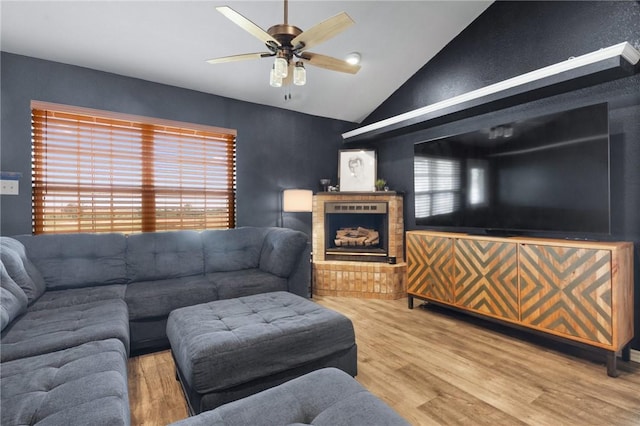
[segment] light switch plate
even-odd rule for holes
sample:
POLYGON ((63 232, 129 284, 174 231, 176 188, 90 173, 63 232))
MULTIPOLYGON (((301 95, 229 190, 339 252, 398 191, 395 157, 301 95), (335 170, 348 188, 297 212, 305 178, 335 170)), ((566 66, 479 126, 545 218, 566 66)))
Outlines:
POLYGON ((0 180, 0 194, 3 195, 18 195, 19 193, 19 181, 17 180, 0 180))

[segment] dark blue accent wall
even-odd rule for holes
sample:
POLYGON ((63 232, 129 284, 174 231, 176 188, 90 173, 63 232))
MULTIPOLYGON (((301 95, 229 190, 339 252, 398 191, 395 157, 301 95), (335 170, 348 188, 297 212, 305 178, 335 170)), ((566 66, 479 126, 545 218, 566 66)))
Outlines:
MULTIPOLYGON (((537 69, 625 41, 640 49, 640 3, 636 1, 568 2, 500 2, 491 5, 488 9, 364 121, 364 125, 428 105, 537 69)), ((636 337, 631 346, 640 350, 640 72, 634 75, 476 116, 365 144, 378 150, 378 175, 386 179, 394 190, 405 192, 405 227, 416 230, 413 199, 413 144, 418 142, 529 117, 601 102, 608 102, 610 110, 612 239, 635 242, 635 323, 636 337)))
MULTIPOLYGON (((120 76, 6 53, 1 54, 1 170, 22 172, 25 177, 30 175, 29 103, 32 99, 238 129, 238 225, 274 225, 280 223, 280 192, 282 188, 298 187, 318 190, 318 179, 329 176, 335 184, 337 173, 337 150, 357 147, 341 144, 340 134, 357 126, 352 123, 320 118, 120 76)), ((640 3, 636 1, 539 2, 501 1, 495 3, 366 119, 363 125, 443 100, 549 65, 625 41, 640 49, 640 3)), ((613 238, 635 242, 635 348, 640 349, 640 72, 632 76, 561 94, 364 145, 378 149, 378 176, 385 178, 393 190, 405 192, 405 225, 407 229, 416 229, 413 211, 413 144, 419 141, 477 129, 482 126, 501 123, 600 102, 608 102, 610 107, 612 214, 613 238)), ((24 177, 20 183, 20 196, 0 196, 0 232, 4 235, 31 232, 30 181, 24 177)), ((284 214, 285 225, 310 232, 310 215, 303 213, 284 214)))
MULTIPOLYGON (((166 119, 237 129, 237 226, 279 226, 281 219, 281 190, 287 188, 302 188, 318 190, 320 178, 337 175, 337 152, 342 141, 340 134, 354 124, 303 114, 279 108, 269 107, 103 72, 3 52, 1 58, 1 124, 0 167, 2 171, 22 172, 19 196, 3 195, 0 200, 0 231, 2 235, 11 235, 31 232, 30 151, 30 101, 36 100, 166 119)), ((311 234, 311 213, 289 213, 284 216, 285 226, 311 234)))

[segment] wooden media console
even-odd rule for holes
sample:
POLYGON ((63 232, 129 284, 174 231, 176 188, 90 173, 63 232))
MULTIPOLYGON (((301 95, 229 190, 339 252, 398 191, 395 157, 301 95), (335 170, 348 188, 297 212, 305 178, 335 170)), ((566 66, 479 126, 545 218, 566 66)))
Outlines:
POLYGON ((622 349, 625 361, 629 358, 629 343, 633 336, 633 244, 628 242, 600 242, 534 238, 508 238, 425 231, 408 231, 406 235, 407 255, 407 287, 409 308, 413 308, 413 299, 417 298, 564 339, 571 342, 603 350, 607 356, 607 374, 616 377, 616 353, 622 349))

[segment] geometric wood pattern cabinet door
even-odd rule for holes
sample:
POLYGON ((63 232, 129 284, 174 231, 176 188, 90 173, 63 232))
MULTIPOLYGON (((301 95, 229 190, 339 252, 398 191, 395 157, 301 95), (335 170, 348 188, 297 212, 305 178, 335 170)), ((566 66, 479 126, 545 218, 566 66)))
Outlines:
POLYGON ((464 239, 460 238, 455 240, 455 257, 454 266, 455 270, 454 293, 456 306, 500 319, 519 321, 517 244, 513 243, 501 242, 482 239, 464 239))
POLYGON ((407 233, 406 243, 407 247, 407 290, 409 298, 409 307, 412 308, 412 295, 431 299, 450 304, 453 303, 452 281, 453 275, 453 238, 407 233))
POLYGON ((520 244, 520 255, 521 318, 523 323, 534 328, 550 332, 557 335, 585 340, 590 343, 602 344, 609 347, 613 344, 612 327, 612 311, 611 250, 597 250, 530 244, 520 244))

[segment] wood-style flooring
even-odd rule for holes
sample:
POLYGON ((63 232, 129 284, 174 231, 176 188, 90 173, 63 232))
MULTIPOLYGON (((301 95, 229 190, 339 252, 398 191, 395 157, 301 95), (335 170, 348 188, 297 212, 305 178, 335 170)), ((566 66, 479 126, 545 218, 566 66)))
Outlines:
MULTIPOLYGON (((406 299, 391 301, 316 296, 313 300, 326 307, 343 313, 354 322, 358 351, 358 382, 386 402, 413 425, 640 425, 640 364, 618 361, 619 378, 607 377, 603 358, 582 350, 524 334, 471 317, 435 307, 408 309, 406 299)), ((129 359, 129 394, 133 425, 163 425, 187 417, 187 407, 179 384, 175 379, 174 365, 169 350, 129 359)))

